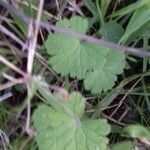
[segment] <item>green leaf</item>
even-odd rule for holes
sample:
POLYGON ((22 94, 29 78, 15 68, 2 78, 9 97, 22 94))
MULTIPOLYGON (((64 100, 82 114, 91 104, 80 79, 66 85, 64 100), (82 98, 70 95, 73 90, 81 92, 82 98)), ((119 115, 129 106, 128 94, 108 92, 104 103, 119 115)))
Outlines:
POLYGON ((113 145, 111 150, 134 150, 134 145, 130 142, 120 142, 122 143, 118 143, 113 145))
POLYGON ((104 18, 106 14, 107 10, 108 7, 111 1, 112 0, 101 0, 101 5, 100 3, 101 10, 103 17, 104 18))
POLYGON ((106 136, 110 131, 110 127, 105 119, 100 119, 96 120, 93 119, 81 118, 83 114, 85 105, 85 101, 84 100, 80 94, 75 92, 70 95, 68 102, 64 102, 64 106, 71 111, 74 115, 74 117, 68 114, 62 109, 57 107, 58 108, 53 108, 46 105, 41 105, 34 111, 33 118, 34 127, 36 128, 37 134, 36 141, 40 150, 94 150, 106 150, 107 148, 108 138, 107 140, 106 136))
MULTIPOLYGON (((28 33, 27 32, 27 26, 20 18, 13 14, 10 15, 13 17, 13 18, 16 24, 22 32, 24 34, 28 33)), ((21 11, 21 10, 20 9, 20 11, 21 11)))
POLYGON ((145 5, 149 5, 149 0, 137 0, 139 1, 132 3, 134 4, 130 4, 130 5, 123 8, 112 14, 114 15, 111 16, 115 17, 117 16, 121 17, 128 14, 141 7, 145 5))
POLYGON ((6 66, 1 63, 0 66, 0 74, 1 76, 4 71, 5 67, 6 66))
POLYGON ((124 34, 124 30, 122 26, 115 21, 110 21, 106 23, 105 24, 99 31, 99 32, 102 36, 103 38, 112 42, 113 42, 117 43, 123 35, 124 34))
POLYGON ((125 33, 121 39, 120 42, 126 42, 128 40, 130 42, 134 39, 139 36, 148 29, 150 28, 150 9, 149 5, 147 6, 148 5, 143 5, 145 6, 141 7, 135 11, 130 21, 127 26, 125 33))
MULTIPOLYGON (((122 69, 126 66, 125 65, 124 61, 125 57, 121 52, 117 51, 109 51, 109 52, 103 63, 105 64, 101 67, 103 68, 97 68, 92 72, 88 74, 84 81, 85 87, 87 90, 91 90, 93 94, 94 93, 97 93, 102 91, 103 90, 105 92, 109 89, 115 85, 115 80, 116 82, 117 78, 116 74, 118 74, 122 73, 122 69), (119 65, 116 63, 117 61, 119 64, 119 65)), ((99 59, 101 59, 100 56, 99 59)), ((100 64, 101 63, 97 64, 100 65, 100 64)), ((106 48, 105 49, 106 51, 106 48)))
POLYGON ((142 126, 138 125, 130 125, 124 129, 124 133, 129 135, 133 138, 139 138, 140 139, 145 138, 149 140, 150 140, 150 131, 146 128, 142 126))
POLYGON ((97 8, 96 7, 95 3, 90 0, 86 0, 85 3, 85 5, 93 15, 94 16, 98 16, 97 8))
MULTIPOLYGON (((96 45, 92 43, 89 43, 85 41, 81 41, 77 38, 70 37, 59 33, 55 33, 51 35, 49 35, 49 36, 45 43, 45 47, 46 47, 48 53, 52 56, 49 60, 49 65, 52 65, 53 69, 58 73, 59 73, 63 76, 65 76, 70 75, 70 76, 75 78, 76 77, 79 79, 84 79, 84 84, 86 89, 92 91, 92 93, 99 93, 103 91, 108 91, 106 90, 111 89, 117 79, 116 75, 122 73, 123 70, 125 66, 125 55, 123 52, 112 50, 108 48, 101 46, 96 45)), ((88 26, 87 20, 80 17, 74 16, 69 20, 65 19, 58 22, 57 26, 66 28, 70 28, 72 30, 83 33, 86 33, 88 26)))
MULTIPOLYGON (((38 8, 38 2, 39 4, 38 0, 28 0, 28 5, 22 5, 20 6, 25 14, 33 18, 34 19, 36 19, 37 15, 38 9, 37 6, 38 8), (37 9, 37 10, 35 9, 36 7, 37 9)), ((48 20, 48 16, 46 14, 42 13, 41 20, 43 21, 47 21, 48 20)))
POLYGON ((67 104, 66 102, 66 106, 70 109, 71 109, 71 110, 76 116, 81 117, 83 115, 85 107, 85 99, 79 94, 74 92, 74 93, 71 94, 69 98, 67 104))

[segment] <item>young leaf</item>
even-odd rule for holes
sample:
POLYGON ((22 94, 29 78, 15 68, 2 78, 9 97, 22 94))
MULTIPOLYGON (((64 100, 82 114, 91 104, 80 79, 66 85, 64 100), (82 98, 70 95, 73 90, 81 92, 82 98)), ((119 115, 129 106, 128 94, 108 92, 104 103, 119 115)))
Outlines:
POLYGON ((103 38, 107 40, 112 42, 117 43, 123 35, 124 34, 124 30, 122 26, 115 21, 110 21, 104 24, 106 25, 102 27, 99 31, 99 32, 102 36, 103 38))
MULTIPOLYGON (((96 45, 85 41, 81 41, 77 38, 70 37, 59 33, 55 33, 51 35, 50 35, 45 43, 45 47, 46 47, 48 53, 52 56, 49 60, 49 63, 57 73, 61 73, 62 77, 70 74, 71 77, 76 77, 79 79, 85 79, 84 82, 85 88, 92 91, 92 93, 100 93, 98 92, 106 91, 112 87, 117 79, 116 75, 122 73, 123 70, 125 66, 125 55, 123 52, 117 51, 101 46, 96 45)), ((74 16, 69 20, 65 19, 58 22, 57 25, 65 28, 69 28, 72 30, 83 33, 86 33, 88 25, 87 20, 76 16, 74 16)))
POLYGON ((81 118, 83 114, 85 105, 84 101, 82 97, 79 93, 78 93, 73 92, 70 96, 68 101, 64 103, 64 106, 71 111, 74 115, 75 116, 72 116, 68 114, 62 109, 57 107, 58 108, 53 108, 46 105, 40 105, 35 111, 33 115, 33 119, 34 127, 36 128, 37 134, 36 140, 39 148, 39 150, 50 150, 48 149, 56 150, 60 150, 58 149, 65 150, 96 150, 94 149, 101 150, 106 150, 107 148, 108 138, 107 140, 106 136, 110 131, 110 127, 105 119, 101 119, 95 120, 93 119, 81 118))
POLYGON ((138 125, 130 125, 124 129, 124 133, 127 134, 128 134, 133 138, 137 138, 141 139, 146 138, 148 140, 150 140, 150 131, 146 128, 142 126, 138 125))
POLYGON ((123 142, 119 143, 112 145, 112 149, 110 150, 134 150, 134 145, 130 142, 123 142))

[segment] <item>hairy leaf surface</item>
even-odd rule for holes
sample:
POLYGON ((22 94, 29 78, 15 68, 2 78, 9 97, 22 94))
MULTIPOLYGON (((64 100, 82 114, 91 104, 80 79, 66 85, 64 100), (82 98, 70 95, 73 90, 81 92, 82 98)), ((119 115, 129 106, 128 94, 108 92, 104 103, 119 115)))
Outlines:
POLYGON ((35 127, 37 132, 37 136, 36 139, 39 149, 40 150, 60 150, 58 149, 65 150, 106 150, 107 148, 108 138, 107 140, 106 136, 110 131, 110 127, 105 119, 97 119, 99 120, 93 119, 83 118, 82 116, 84 112, 85 102, 81 95, 78 93, 73 92, 70 96, 68 101, 64 103, 64 105, 68 111, 68 112, 65 111, 60 107, 53 108, 46 105, 40 105, 35 111, 33 115, 34 128, 35 127))
MULTIPOLYGON (((69 75, 72 77, 76 77, 79 79, 84 79, 84 84, 86 89, 92 91, 92 93, 99 93, 103 91, 108 91, 106 90, 111 89, 117 79, 116 75, 122 73, 123 70, 125 66, 125 55, 123 52, 117 51, 101 46, 95 45, 95 44, 80 40, 81 39, 70 37, 59 33, 55 33, 51 35, 50 35, 45 43, 45 47, 46 47, 48 53, 52 56, 49 60, 49 63, 58 74, 59 72, 62 76, 66 76, 69 75)), ((72 30, 77 32, 86 33, 88 27, 88 23, 87 20, 80 17, 74 16, 69 20, 65 19, 58 22, 57 26, 66 28, 70 28, 72 30)))

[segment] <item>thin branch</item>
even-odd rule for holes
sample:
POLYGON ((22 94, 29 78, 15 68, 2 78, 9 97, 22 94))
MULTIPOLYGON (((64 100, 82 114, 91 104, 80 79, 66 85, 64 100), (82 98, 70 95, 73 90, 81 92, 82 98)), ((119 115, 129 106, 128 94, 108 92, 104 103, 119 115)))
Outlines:
POLYGON ((25 77, 26 77, 27 74, 26 73, 22 71, 13 64, 11 63, 3 57, 0 55, 0 62, 1 62, 7 66, 15 71, 25 77))
MULTIPOLYGON (((40 25, 41 16, 44 2, 45 1, 41 0, 40 1, 38 12, 37 17, 35 24, 35 30, 33 38, 33 42, 31 39, 30 45, 30 49, 28 51, 28 61, 27 70, 29 74, 32 72, 33 63, 35 52, 37 40, 38 33, 40 25)), ((31 35, 33 32, 32 31, 34 30, 31 29, 31 35)), ((32 24, 31 25, 32 27, 32 24)))
POLYGON ((8 36, 10 37, 19 44, 23 47, 26 48, 26 47, 23 41, 21 40, 15 35, 3 26, 0 24, 0 31, 4 33, 8 36))
MULTIPOLYGON (((29 29, 29 39, 31 36, 31 40, 29 42, 28 55, 28 59, 27 70, 28 74, 32 74, 33 63, 36 49, 37 39, 38 34, 39 30, 41 17, 44 1, 45 0, 40 0, 38 12, 36 21, 35 22, 35 30, 33 33, 33 22, 34 21, 30 20, 29 29)), ((28 87, 27 85, 28 91, 28 97, 29 97, 27 102, 27 112, 26 127, 26 131, 31 138, 34 134, 33 130, 30 127, 31 110, 31 104, 30 99, 32 97, 29 96, 30 94, 31 91, 29 83, 28 82, 28 87)))
POLYGON ((13 93, 9 92, 1 96, 0 97, 0 102, 1 102, 11 97, 13 95, 11 94, 13 93))
POLYGON ((125 99, 128 95, 135 87, 138 83, 142 80, 143 76, 138 79, 138 80, 129 90, 124 96, 119 103, 117 107, 114 111, 115 112, 111 112, 113 113, 109 116, 111 117, 115 114, 122 104, 125 99))
POLYGON ((3 77, 6 79, 15 83, 18 83, 18 79, 14 78, 14 77, 9 75, 6 73, 2 73, 3 77))
POLYGON ((16 84, 21 84, 25 82, 24 79, 20 78, 21 79, 17 79, 17 82, 14 82, 10 81, 1 85, 0 86, 0 91, 4 90, 13 86, 18 85, 16 84))
MULTIPOLYGON (((0 31, 2 32, 11 38, 16 42, 21 45, 23 50, 27 48, 27 43, 25 43, 21 40, 15 35, 11 32, 1 25, 0 26, 0 31)), ((45 59, 42 57, 44 56, 42 56, 37 52, 35 52, 35 55, 38 60, 40 60, 40 61, 42 64, 43 65, 49 70, 59 79, 59 78, 53 70, 49 68, 47 64, 45 63, 45 59)), ((0 42, 0 46, 1 46, 7 45, 8 47, 8 45, 7 41, 6 43, 2 42, 0 42)), ((32 42, 31 45, 32 47, 32 42)))
MULTIPOLYGON (((134 55, 141 57, 150 57, 150 52, 142 50, 143 49, 131 48, 133 47, 128 47, 121 45, 106 41, 107 40, 100 39, 90 36, 77 32, 75 32, 69 29, 58 27, 46 22, 41 22, 40 25, 41 27, 46 29, 49 30, 53 30, 53 31, 61 33, 69 36, 78 38, 82 40, 83 40, 103 46, 116 50, 127 52, 134 55)), ((29 24, 29 21, 32 19, 35 24, 36 21, 29 17, 25 15, 17 8, 12 5, 11 5, 3 0, 1 0, 0 3, 3 7, 4 7, 11 13, 13 13, 21 19, 27 24, 29 24)))

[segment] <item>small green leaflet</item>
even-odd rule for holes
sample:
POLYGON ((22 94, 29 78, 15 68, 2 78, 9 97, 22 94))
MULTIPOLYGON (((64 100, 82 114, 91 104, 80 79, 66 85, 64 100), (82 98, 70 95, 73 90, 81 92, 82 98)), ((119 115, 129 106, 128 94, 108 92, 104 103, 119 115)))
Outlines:
POLYGON ((117 43, 118 43, 118 42, 120 39, 124 34, 124 30, 122 26, 115 21, 110 21, 106 23, 105 24, 99 31, 99 32, 102 36, 103 38, 112 42, 117 43))
POLYGON ((134 150, 134 146, 133 143, 132 143, 128 141, 126 142, 119 142, 121 143, 118 142, 117 144, 113 144, 111 148, 111 150, 134 150))
MULTIPOLYGON (((59 73, 63 76, 65 76, 69 75, 74 78, 76 77, 79 79, 84 79, 84 85, 86 90, 91 90, 92 93, 99 93, 103 91, 105 92, 106 91, 112 88, 115 83, 118 74, 122 73, 125 66, 125 54, 122 52, 114 50, 101 46, 96 45, 85 41, 81 41, 77 38, 70 37, 66 35, 64 35, 60 33, 52 33, 54 34, 48 36, 48 38, 45 43, 45 48, 46 46, 47 51, 51 56, 49 59, 49 65, 52 65, 53 69, 58 73, 59 73)), ((88 24, 87 20, 80 17, 74 16, 69 20, 67 19, 61 20, 55 25, 57 26, 70 29, 77 32, 84 33, 84 34, 87 32, 88 24)))
POLYGON ((106 135, 108 135, 110 131, 110 127, 106 120, 104 119, 90 119, 83 117, 85 118, 82 117, 84 112, 85 102, 84 98, 78 93, 74 92, 69 96, 68 102, 64 102, 64 105, 73 115, 70 115, 71 113, 66 113, 66 111, 60 107, 50 107, 46 105, 39 105, 36 110, 35 109, 32 119, 33 117, 33 124, 37 132, 36 142, 37 142, 39 149, 40 150, 107 150, 108 138, 107 140, 106 135))
POLYGON ((133 138, 143 139, 144 138, 150 141, 150 131, 146 128, 142 126, 138 125, 129 125, 129 126, 125 128, 123 133, 126 135, 127 134, 131 136, 133 138))

